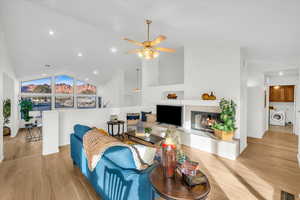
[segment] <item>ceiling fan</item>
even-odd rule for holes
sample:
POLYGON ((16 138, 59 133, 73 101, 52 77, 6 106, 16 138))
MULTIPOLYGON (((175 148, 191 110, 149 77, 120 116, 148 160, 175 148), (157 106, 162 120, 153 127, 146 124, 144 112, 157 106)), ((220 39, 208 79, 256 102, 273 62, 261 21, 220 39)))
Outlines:
POLYGON ((155 39, 151 41, 150 40, 149 34, 150 32, 150 24, 153 22, 150 20, 146 20, 147 28, 147 40, 143 42, 140 42, 126 38, 123 39, 138 46, 142 47, 143 48, 131 50, 126 53, 133 54, 137 54, 139 57, 147 59, 151 59, 156 58, 159 54, 160 50, 162 52, 173 52, 177 51, 174 49, 161 47, 157 47, 155 46, 167 39, 167 37, 162 35, 160 35, 155 39))

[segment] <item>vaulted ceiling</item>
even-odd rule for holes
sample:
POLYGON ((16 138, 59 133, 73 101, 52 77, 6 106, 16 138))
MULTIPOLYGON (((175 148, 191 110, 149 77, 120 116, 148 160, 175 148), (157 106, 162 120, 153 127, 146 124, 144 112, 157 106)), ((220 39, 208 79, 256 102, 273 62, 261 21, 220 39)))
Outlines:
POLYGON ((238 43, 245 51, 246 59, 296 66, 300 64, 300 42, 299 38, 300 32, 300 2, 296 0, 251 0, 243 1, 229 0, 225 1, 219 0, 193 0, 189 1, 175 0, 111 0, 107 1, 91 0, 0 0, 0 16, 5 32, 11 58, 16 70, 18 77, 22 78, 45 73, 71 72, 83 79, 87 77, 101 83, 106 82, 116 70, 135 68, 140 65, 140 61, 136 56, 123 54, 127 50, 135 47, 121 40, 123 36, 142 41, 146 38, 144 20, 148 18, 154 21, 152 28, 152 37, 163 34, 168 36, 168 42, 165 46, 176 48, 191 40, 223 40, 238 43), (96 76, 92 73, 96 68, 100 73, 96 76), (114 53, 110 51, 113 46, 119 51, 114 53), (50 64, 51 68, 45 68, 44 64, 50 64), (49 30, 53 30, 53 36, 49 35, 49 30), (83 53, 81 57, 76 56, 79 52, 83 53))

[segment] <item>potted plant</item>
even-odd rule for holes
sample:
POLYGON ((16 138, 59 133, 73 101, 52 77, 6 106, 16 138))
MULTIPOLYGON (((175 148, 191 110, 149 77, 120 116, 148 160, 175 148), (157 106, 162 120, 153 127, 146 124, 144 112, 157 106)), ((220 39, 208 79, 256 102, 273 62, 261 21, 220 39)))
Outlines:
POLYGON ((3 116, 4 120, 3 123, 3 135, 6 136, 11 134, 11 129, 6 125, 8 125, 10 121, 9 119, 11 115, 11 100, 9 99, 7 99, 3 101, 3 116))
POLYGON ((219 105, 221 110, 220 119, 222 121, 214 123, 212 127, 217 138, 224 140, 228 140, 226 141, 232 140, 235 130, 237 129, 235 125, 236 108, 236 104, 231 100, 227 100, 223 98, 220 102, 219 105))
POLYGON ((20 107, 20 111, 22 115, 22 118, 26 121, 24 122, 29 122, 29 121, 32 117, 29 116, 29 111, 31 111, 33 107, 33 103, 29 100, 23 99, 25 100, 21 100, 19 104, 21 108, 20 107))
POLYGON ((149 137, 152 130, 152 128, 148 127, 146 128, 144 128, 145 136, 148 137, 149 137))

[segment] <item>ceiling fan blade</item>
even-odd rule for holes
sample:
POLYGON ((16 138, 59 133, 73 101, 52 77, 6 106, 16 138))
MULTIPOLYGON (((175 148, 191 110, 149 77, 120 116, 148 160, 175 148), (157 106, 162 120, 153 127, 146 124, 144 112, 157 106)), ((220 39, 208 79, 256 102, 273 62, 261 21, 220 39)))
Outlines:
POLYGON ((162 35, 159 36, 155 39, 152 41, 151 42, 151 46, 154 46, 158 44, 167 39, 167 37, 162 35))
POLYGON ((122 38, 125 40, 129 42, 139 46, 143 46, 143 43, 133 40, 126 38, 122 38))
POLYGON ((141 49, 133 49, 135 50, 130 50, 125 53, 129 54, 135 54, 141 52, 141 49))
POLYGON ((156 50, 164 52, 172 52, 170 53, 175 52, 177 51, 175 49, 160 47, 155 47, 156 50))

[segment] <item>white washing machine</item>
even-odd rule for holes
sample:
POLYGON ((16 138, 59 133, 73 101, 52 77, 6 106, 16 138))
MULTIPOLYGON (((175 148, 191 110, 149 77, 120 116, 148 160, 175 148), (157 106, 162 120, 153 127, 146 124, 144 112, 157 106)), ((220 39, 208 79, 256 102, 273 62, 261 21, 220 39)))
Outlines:
POLYGON ((272 125, 285 126, 286 120, 286 116, 284 111, 276 110, 270 110, 270 124, 272 125))

